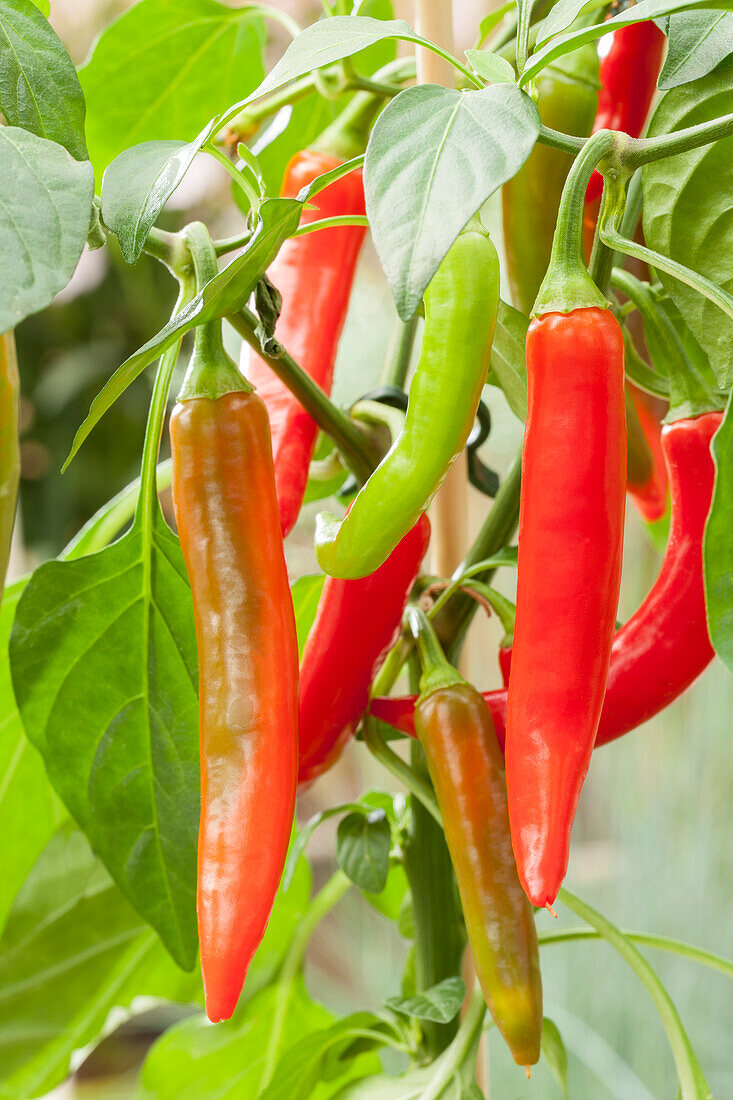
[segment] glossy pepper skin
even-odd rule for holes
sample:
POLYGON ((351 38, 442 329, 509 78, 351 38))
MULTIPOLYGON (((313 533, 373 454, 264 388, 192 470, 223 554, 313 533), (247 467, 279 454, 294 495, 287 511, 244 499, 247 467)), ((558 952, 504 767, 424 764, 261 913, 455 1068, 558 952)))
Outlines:
POLYGON ((235 1008, 251 959, 263 936, 281 876, 291 831, 296 789, 298 741, 298 657, 294 615, 281 537, 267 410, 256 393, 229 392, 216 399, 196 397, 178 403, 171 418, 174 505, 182 549, 193 595, 199 662, 201 769, 201 814, 198 857, 198 923, 207 1015, 213 1021, 229 1018, 235 1008))
POLYGON ((309 784, 335 762, 367 707, 370 685, 386 651, 396 639, 409 593, 416 578, 430 539, 430 526, 427 516, 423 515, 374 574, 355 580, 326 578, 315 619, 304 650, 300 670, 300 758, 298 780, 301 785, 309 784))
MULTIPOLYGON (((613 33, 610 47, 600 64, 600 77, 601 87, 593 132, 604 129, 621 131, 633 137, 639 137, 643 131, 656 88, 666 43, 666 36, 653 22, 648 21, 621 28, 613 33)), ((603 187, 603 177, 596 171, 591 178, 586 193, 586 202, 591 203, 600 198, 603 187)))
MULTIPOLYGON (((614 637, 608 681, 595 747, 610 743, 650 719, 679 697, 709 665, 714 655, 707 628, 704 597, 702 548, 704 529, 711 502, 715 475, 709 444, 721 421, 723 413, 711 412, 692 419, 682 419, 664 427, 661 439, 671 490, 671 523, 669 540, 659 575, 643 603, 614 637)), ((371 705, 372 714, 414 737, 414 696, 374 699, 371 705)), ((500 744, 505 744, 506 688, 482 695, 490 709, 500 744)), ((503 668, 508 668, 505 656, 503 668)))
POLYGON ((415 726, 426 755, 428 767, 442 815, 446 839, 454 867, 478 980, 493 1018, 518 1064, 530 1066, 539 1060, 542 1025, 542 991, 534 916, 519 881, 510 838, 505 775, 503 762, 489 711, 479 693, 467 683, 456 683, 419 697, 415 710, 415 726))
MULTIPOLYGON (((286 240, 267 274, 282 296, 282 308, 274 337, 284 345, 302 367, 328 394, 331 390, 338 344, 346 317, 356 266, 366 231, 361 225, 330 228, 286 240)), ((267 406, 270 421, 278 503, 283 537, 291 531, 300 511, 317 436, 317 425, 266 363, 244 345, 241 367, 267 406)), ((365 213, 362 173, 358 170, 338 179, 312 198, 313 209, 304 209, 301 225, 332 216, 365 213)), ((341 159, 328 153, 306 150, 293 157, 286 170, 281 192, 283 197, 295 198, 304 186, 342 163, 341 159)))
POLYGON ((573 819, 594 744, 606 685, 620 586, 626 477, 626 437, 624 391, 624 344, 620 327, 611 311, 588 306, 566 313, 549 313, 532 321, 527 337, 528 412, 524 437, 519 525, 516 622, 507 707, 506 766, 512 839, 520 878, 530 900, 537 906, 552 906, 566 871, 573 819))
MULTIPOLYGON (((549 262, 557 214, 564 183, 572 163, 572 156, 538 143, 523 167, 502 189, 502 212, 507 271, 513 304, 525 314, 529 315, 549 262)), ((549 127, 582 137, 588 136, 591 132, 598 105, 598 58, 595 45, 591 43, 542 70, 537 80, 538 106, 542 122, 549 127)))
POLYGON ((328 575, 346 578, 363 577, 377 569, 424 512, 468 439, 486 378, 499 298, 499 263, 495 247, 483 229, 468 228, 461 233, 445 257, 424 294, 425 320, 420 358, 411 384, 409 404, 403 429, 390 450, 358 494, 343 521, 323 512, 318 516, 315 547, 318 563, 328 575))
POLYGON ((20 387, 14 333, 12 329, 0 335, 0 597, 3 589, 8 563, 15 520, 20 471, 19 430, 19 411, 20 387))

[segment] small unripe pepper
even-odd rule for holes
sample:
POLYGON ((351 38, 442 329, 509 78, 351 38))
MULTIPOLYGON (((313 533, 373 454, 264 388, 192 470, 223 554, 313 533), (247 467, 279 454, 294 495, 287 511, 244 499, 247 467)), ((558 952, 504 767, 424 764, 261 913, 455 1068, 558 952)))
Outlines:
POLYGON ((538 1062, 542 1029, 542 991, 534 916, 518 879, 510 835, 503 760, 489 712, 480 694, 447 664, 424 616, 412 607, 410 614, 424 666, 420 695, 415 705, 415 729, 424 749, 441 814, 459 890, 477 976, 489 1009, 516 1062, 528 1067, 538 1062))
POLYGON ((472 428, 488 368, 499 297, 499 264, 495 247, 477 219, 459 235, 438 268, 425 293, 425 322, 420 358, 411 384, 409 404, 403 429, 389 451, 358 494, 343 521, 325 512, 318 515, 315 547, 318 563, 328 575, 346 578, 363 577, 377 569, 424 512, 467 441, 472 428))

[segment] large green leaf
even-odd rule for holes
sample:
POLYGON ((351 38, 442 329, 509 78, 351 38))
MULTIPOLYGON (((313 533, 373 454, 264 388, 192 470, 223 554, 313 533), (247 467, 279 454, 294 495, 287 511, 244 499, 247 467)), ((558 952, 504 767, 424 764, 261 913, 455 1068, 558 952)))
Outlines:
POLYGON ((407 89, 394 98, 380 115, 369 139, 364 172, 366 205, 375 244, 400 316, 406 321, 416 312, 428 283, 459 232, 494 191, 516 173, 532 151, 541 123, 534 102, 513 84, 497 84, 480 91, 460 92, 432 84, 407 89))
POLYGON ((87 159, 84 131, 85 104, 76 71, 65 47, 36 5, 29 0, 0 0, 0 108, 8 124, 19 127, 63 145, 78 161, 87 159))
POLYGON ((76 433, 66 465, 70 462, 89 433, 114 402, 145 368, 177 342, 183 334, 213 318, 236 312, 244 305, 284 240, 297 228, 303 204, 294 199, 265 199, 260 206, 258 224, 245 249, 226 267, 222 270, 154 336, 119 367, 92 402, 88 415, 76 433))
POLYGON ((128 1007, 135 996, 153 996, 186 1001, 198 1000, 199 981, 176 968, 155 934, 121 896, 81 833, 68 824, 46 847, 17 897, 0 944, 0 1100, 25 1100, 50 1090, 66 1076, 71 1055, 99 1036, 113 1007, 128 1007))
POLYGON ((13 693, 8 660, 8 640, 17 605, 26 582, 19 581, 4 590, 0 612, 0 833, 3 850, 3 869, 0 878, 0 929, 2 929, 12 902, 39 854, 63 820, 65 814, 48 781, 41 757, 25 736, 13 693))
POLYGON ((60 145, 18 127, 0 127, 0 272, 0 331, 5 331, 49 304, 57 293, 66 286, 73 273, 85 243, 90 223, 93 193, 93 175, 90 163, 77 161, 60 145))
MULTIPOLYGON (((650 248, 705 276, 729 292, 733 291, 733 176, 729 170, 733 149, 733 136, 710 145, 646 165, 643 170, 645 235, 650 248)), ((732 56, 711 73, 697 81, 666 92, 660 99, 650 122, 649 135, 660 135, 712 119, 733 111, 733 60, 732 56)), ((733 380, 733 331, 730 319, 717 307, 693 289, 660 271, 661 281, 700 345, 707 354, 719 384, 727 387, 733 380)))
POLYGON ((711 509, 706 526, 703 551, 707 616, 711 640, 716 652, 733 673, 733 397, 731 397, 722 423, 712 442, 712 451, 716 468, 716 477, 711 509))
POLYGON ((76 561, 46 563, 35 572, 19 603, 9 646, 13 684, 26 734, 43 755, 50 780, 129 901, 158 932, 174 958, 184 967, 192 968, 196 954, 195 889, 197 832, 199 805, 197 667, 192 604, 179 544, 156 509, 152 532, 144 534, 140 523, 107 550, 76 561))
POLYGON ((660 89, 666 90, 702 77, 714 69, 727 56, 733 51, 733 14, 719 11, 696 11, 677 14, 670 17, 668 29, 668 50, 663 68, 659 76, 658 85, 660 89))
MULTIPOLYGON (((232 1019, 213 1027, 201 1016, 186 1020, 168 1030, 152 1049, 144 1063, 138 1095, 141 1100, 196 1100, 216 1096, 217 1100, 240 1100, 257 1097, 266 1065, 267 1045, 277 1001, 278 986, 270 985, 240 1007, 232 1019)), ((290 1046, 310 1031, 327 1027, 333 1020, 333 1015, 309 998, 301 978, 292 990, 283 1038, 285 1045, 290 1046)))
POLYGON ((87 103, 87 139, 95 171, 99 174, 124 148, 150 140, 192 140, 210 119, 250 91, 263 76, 262 55, 264 31, 261 17, 249 7, 229 8, 214 0, 142 0, 104 30, 80 76, 87 103))
POLYGON ((465 999, 467 989, 462 979, 454 976, 448 978, 426 990, 409 997, 391 997, 386 1002, 387 1007, 398 1013, 416 1018, 441 1023, 448 1023, 456 1017, 465 999))
POLYGON ((105 170, 101 190, 102 214, 105 225, 116 234, 125 260, 133 265, 141 254, 147 235, 170 197, 181 182, 201 147, 212 133, 213 124, 209 123, 192 142, 160 141, 137 145, 121 153, 105 170))

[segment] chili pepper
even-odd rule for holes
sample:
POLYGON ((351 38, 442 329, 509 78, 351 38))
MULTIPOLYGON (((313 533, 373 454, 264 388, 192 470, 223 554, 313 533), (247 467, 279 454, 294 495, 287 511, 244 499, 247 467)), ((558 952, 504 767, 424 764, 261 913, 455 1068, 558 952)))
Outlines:
MULTIPOLYGON (((632 137, 639 137, 643 130, 654 95, 666 44, 666 36, 653 22, 647 21, 620 28, 613 33, 610 47, 600 63, 601 87, 596 118, 593 127, 593 132, 603 129, 622 131, 632 137)), ((603 188, 603 177, 596 171, 592 176, 586 192, 586 203, 599 198, 603 188)))
POLYGON ((666 515, 668 504, 668 481, 661 443, 662 425, 652 406, 652 399, 630 383, 626 383, 626 400, 628 443, 627 489, 644 520, 648 523, 655 523, 666 515))
POLYGON ((504 766, 489 711, 479 693, 445 661, 436 638, 423 614, 413 607, 409 612, 424 668, 415 709, 415 725, 427 759, 456 876, 477 976, 490 1011, 517 1064, 528 1066, 538 1062, 542 1027, 542 995, 536 931, 533 914, 519 881, 511 843, 504 766))
MULTIPOLYGON (((175 514, 193 597, 199 660, 201 787, 197 904, 201 958, 207 1012, 212 1022, 230 1017, 236 1005, 251 958, 262 939, 282 872, 291 832, 297 777, 297 638, 279 521, 267 409, 223 351, 220 321, 197 329, 194 354, 170 424, 175 514)), ((187 227, 200 287, 211 277, 216 265, 210 240, 198 241, 200 226, 187 227)))
POLYGON ((20 386, 14 332, 12 328, 0 336, 0 598, 3 590, 8 563, 15 520, 20 471, 19 432, 19 404, 20 386))
MULTIPOLYGON (((558 150, 538 144, 522 168, 502 189, 503 228, 508 277, 513 304, 525 314, 530 312, 549 262, 556 217, 565 180, 572 163, 572 157, 558 150)), ((590 44, 544 68, 537 80, 538 106, 542 122, 551 128, 582 137, 590 135, 598 103, 598 56, 594 44, 590 44)))
MULTIPOLYGON (((715 473, 709 444, 723 417, 721 412, 711 412, 692 418, 684 418, 662 428, 662 446, 671 492, 671 519, 669 539, 659 575, 643 603, 614 636, 607 687, 595 747, 609 743, 649 720, 678 698, 710 664, 714 655, 707 628, 703 584, 702 541, 713 490, 715 473)), ((415 696, 373 699, 370 711, 377 717, 413 737, 415 696)), ((506 704, 506 689, 484 693, 501 744, 504 740, 506 704)))
POLYGON ((369 688, 375 671, 398 632, 406 601, 429 543, 430 525, 427 517, 423 515, 374 574, 356 580, 326 579, 315 619, 304 650, 300 671, 300 747, 299 784, 310 783, 335 762, 368 705, 369 688))
POLYGON ((534 905, 551 906, 566 871, 571 826, 597 732, 608 672, 620 584, 626 469, 623 335, 611 311, 592 307, 564 313, 549 312, 533 320, 527 335, 528 413, 524 439, 520 509, 516 625, 507 706, 506 768, 512 836, 521 881, 534 905), (548 645, 548 624, 552 624, 552 643, 548 645))
MULTIPOLYGON (((339 340, 346 317, 356 266, 366 231, 361 225, 328 228, 286 240, 267 274, 282 296, 282 308, 275 330, 275 339, 283 344, 309 375, 330 395, 339 340)), ((267 406, 270 421, 278 502, 283 536, 287 535, 295 524, 301 507, 317 436, 317 426, 290 391, 261 358, 243 346, 241 366, 267 406)), ((339 166, 343 161, 363 151, 370 123, 381 101, 373 95, 356 96, 353 104, 310 148, 294 155, 286 169, 280 195, 293 198, 317 177, 339 166)), ((337 215, 365 215, 362 172, 354 171, 332 183, 314 197, 301 216, 301 225, 337 215)))
POLYGON ((493 243, 475 218, 452 245, 425 292, 425 322, 420 357, 411 385, 409 405, 403 428, 391 449, 357 495, 344 521, 323 512, 317 517, 316 558, 326 574, 339 577, 361 577, 375 571, 423 513, 468 439, 486 378, 499 298, 499 262, 493 243))

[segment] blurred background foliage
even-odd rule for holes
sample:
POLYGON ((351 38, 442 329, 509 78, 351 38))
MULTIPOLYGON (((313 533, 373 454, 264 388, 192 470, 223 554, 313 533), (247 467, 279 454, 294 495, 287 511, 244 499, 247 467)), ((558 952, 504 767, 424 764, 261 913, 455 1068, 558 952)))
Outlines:
MULTIPOLYGON (((733 755, 730 750, 733 681, 717 660, 690 693, 645 727, 596 754, 580 805, 567 884, 620 926, 675 936, 729 956, 733 955, 733 845, 730 838, 733 755)), ((145 256, 130 270, 112 242, 105 250, 84 254, 72 283, 48 310, 25 321, 16 332, 23 389, 21 519, 10 569, 16 577, 59 551, 91 514, 137 473, 152 375, 148 372, 112 407, 62 478, 59 470, 91 399, 120 362, 166 322, 175 298, 173 282, 162 267, 145 256)), ((665 1036, 650 1002, 622 961, 602 943, 548 946, 542 953, 547 1014, 558 1024, 570 1054, 569 1093, 577 1100, 649 1100, 674 1095, 674 1072, 665 1036)), ((312 994, 337 1012, 376 1007, 397 992, 408 946, 390 923, 353 890, 320 928, 311 947, 307 973, 312 994)), ((733 1096, 733 987, 724 977, 669 955, 650 957, 678 1007, 717 1097, 733 1096)), ((366 245, 340 350, 335 397, 346 403, 375 385, 395 314, 375 253, 366 245)), ((134 1074, 151 1040, 183 1011, 178 1005, 135 1016, 112 1033, 54 1096, 110 1100, 135 1096, 134 1074)), ((241 225, 224 171, 201 157, 161 222, 172 229, 201 216, 218 237, 234 231, 241 225)), ((298 801, 301 821, 323 807, 355 798, 368 787, 392 785, 360 745, 352 745, 339 764, 298 801)), ((84 59, 96 32, 132 4, 108 0, 52 0, 52 21, 78 64, 84 59)), ((627 618, 652 583, 661 558, 649 542, 634 508, 628 508, 621 618, 627 618)), ((554 1100, 561 1092, 543 1064, 527 1083, 518 1075, 502 1043, 490 1035, 488 1045, 492 1098, 554 1100)), ((521 441, 522 428, 497 390, 486 389, 494 425, 482 457, 503 474, 521 441)), ((502 630, 495 620, 480 619, 471 630, 469 674, 482 690, 499 684, 495 653, 502 630)), ((307 505, 287 547, 292 578, 315 571, 311 548, 314 516, 321 504, 307 505)), ((317 886, 333 869, 335 824, 318 830, 309 848, 317 886)), ((489 3, 473 0, 456 5, 458 20, 467 27, 467 39, 489 3)), ((277 177, 290 153, 286 142, 267 153, 267 170, 277 177)), ((321 10, 318 2, 279 3, 305 23, 321 10)), ((498 203, 493 200, 484 216, 497 243, 501 235, 498 203)), ((487 501, 471 489, 471 524, 478 529, 487 501)), ((503 569, 496 586, 513 596, 513 574, 503 569)), ((542 913, 539 926, 549 927, 552 919, 542 913)), ((560 908, 560 923, 575 924, 560 908)))

